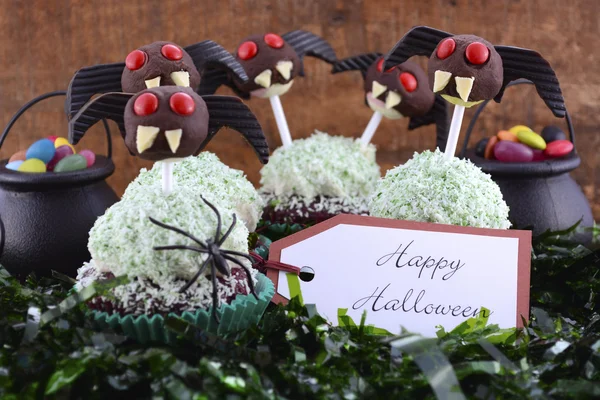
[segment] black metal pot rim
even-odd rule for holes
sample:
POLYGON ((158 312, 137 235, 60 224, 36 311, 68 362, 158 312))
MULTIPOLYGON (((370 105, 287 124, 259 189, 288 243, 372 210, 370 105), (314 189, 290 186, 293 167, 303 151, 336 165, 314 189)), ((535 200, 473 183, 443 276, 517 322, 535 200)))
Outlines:
POLYGON ((489 160, 476 155, 473 148, 466 153, 465 157, 481 168, 483 172, 487 173, 493 176, 520 178, 549 177, 567 173, 575 169, 580 165, 581 160, 575 151, 563 158, 534 162, 507 163, 496 160, 489 160))
POLYGON ((111 159, 97 154, 94 165, 83 170, 68 172, 56 173, 52 172, 40 173, 26 173, 10 170, 5 168, 8 161, 7 159, 0 161, 0 187, 16 191, 37 191, 75 187, 81 187, 95 182, 104 180, 114 172, 115 166, 111 159))

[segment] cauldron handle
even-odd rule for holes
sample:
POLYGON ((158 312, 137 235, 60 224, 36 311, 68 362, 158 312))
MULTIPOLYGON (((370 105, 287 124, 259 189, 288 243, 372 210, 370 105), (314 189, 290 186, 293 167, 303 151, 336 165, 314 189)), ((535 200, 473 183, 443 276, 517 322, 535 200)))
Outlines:
MULTIPOLYGON (((41 95, 31 100, 20 108, 13 116, 3 131, 0 137, 0 148, 1 148, 9 132, 12 127, 21 116, 23 114, 35 104, 44 100, 48 98, 59 96, 66 96, 67 92, 65 91, 53 91, 41 95)), ((107 142, 107 158, 110 159, 112 158, 112 145, 110 129, 108 124, 106 120, 102 119, 103 124, 106 132, 107 142)), ((1 245, 4 242, 0 242, 1 245)))
MULTIPOLYGON (((482 112, 491 99, 488 100, 486 100, 478 107, 469 124, 461 150, 459 157, 464 157, 466 153, 470 137, 479 116, 482 112)), ((569 138, 575 149, 575 134, 571 118, 568 112, 565 109, 565 116, 568 129, 569 133, 569 138)), ((525 79, 520 79, 515 81, 508 84, 507 87, 522 84, 534 84, 530 81, 525 79)))

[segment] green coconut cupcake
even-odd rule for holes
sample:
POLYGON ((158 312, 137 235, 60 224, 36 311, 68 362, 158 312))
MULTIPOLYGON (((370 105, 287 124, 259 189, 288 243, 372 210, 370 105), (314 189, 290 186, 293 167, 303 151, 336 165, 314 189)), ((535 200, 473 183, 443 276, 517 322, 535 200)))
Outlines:
MULTIPOLYGON (((220 161, 216 154, 204 151, 197 156, 188 157, 173 164, 173 174, 176 188, 183 187, 191 191, 196 202, 201 202, 200 195, 209 201, 234 210, 238 219, 244 222, 249 231, 254 231, 261 217, 265 203, 255 188, 242 171, 231 168, 220 161)), ((137 177, 127 188, 123 196, 124 199, 133 196, 144 196, 145 186, 152 186, 161 187, 162 173, 161 175, 162 162, 156 162, 151 170, 142 169, 137 177)))
POLYGON ((444 158, 444 154, 438 150, 434 152, 430 151, 414 154, 413 158, 404 164, 388 171, 385 177, 379 181, 369 206, 370 214, 377 217, 487 228, 508 229, 511 225, 508 218, 509 209, 497 184, 478 167, 469 161, 454 157, 448 160, 444 158))
POLYGON ((263 218, 272 222, 307 223, 319 222, 341 213, 346 213, 364 215, 368 214, 368 201, 375 188, 377 181, 380 177, 380 168, 375 159, 375 146, 371 145, 363 147, 357 139, 331 135, 317 131, 313 135, 305 139, 294 140, 289 148, 277 148, 272 154, 268 164, 261 169, 261 187, 259 191, 267 203, 263 218))
MULTIPOLYGON (((218 306, 213 309, 212 268, 208 267, 205 272, 196 277, 200 267, 207 258, 206 254, 184 249, 156 250, 159 246, 185 246, 199 248, 199 244, 185 235, 158 225, 163 224, 178 228, 192 235, 203 243, 215 239, 218 223, 217 213, 201 200, 197 201, 193 190, 181 186, 166 196, 158 185, 142 186, 107 210, 96 222, 90 233, 88 248, 93 258, 78 271, 76 291, 98 280, 127 275, 129 282, 111 290, 108 295, 95 298, 88 303, 96 321, 102 326, 110 325, 143 342, 152 341, 170 342, 175 336, 164 328, 163 319, 169 315, 181 317, 211 332, 223 335, 239 331, 258 322, 275 291, 270 280, 255 270, 246 258, 232 255, 236 262, 227 261, 228 276, 218 270, 215 275, 218 306), (160 224, 152 223, 151 217, 160 224), (217 317, 211 318, 213 310, 217 317)), ((221 250, 248 254, 248 229, 238 221, 219 248, 221 250)), ((216 205, 222 221, 219 240, 233 223, 234 210, 216 205)))

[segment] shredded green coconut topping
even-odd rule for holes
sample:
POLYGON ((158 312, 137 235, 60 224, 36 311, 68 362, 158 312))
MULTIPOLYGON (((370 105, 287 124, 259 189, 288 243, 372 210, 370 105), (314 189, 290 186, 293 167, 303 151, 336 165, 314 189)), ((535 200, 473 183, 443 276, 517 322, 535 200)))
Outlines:
POLYGON ((283 198, 295 195, 311 200, 318 196, 323 196, 335 198, 351 198, 360 197, 367 198, 373 191, 380 176, 380 169, 375 160, 375 146, 370 144, 364 149, 358 140, 340 136, 331 136, 325 133, 317 131, 309 138, 295 140, 289 148, 277 148, 270 157, 269 163, 261 169, 261 193, 283 198))
MULTIPOLYGON (((215 154, 208 152, 202 152, 198 156, 186 158, 174 164, 173 171, 175 190, 179 187, 183 187, 193 192, 193 196, 196 201, 201 202, 200 195, 204 196, 210 202, 235 210, 237 217, 244 222, 250 231, 254 231, 263 211, 264 201, 252 184, 247 180, 243 171, 233 169, 221 162, 215 154)), ((123 198, 139 195, 144 196, 144 187, 149 186, 161 187, 162 172, 161 174, 162 162, 156 162, 151 170, 142 169, 139 175, 126 189, 123 198)))
MULTIPOLYGON (((163 194, 162 189, 156 185, 139 187, 135 196, 128 196, 109 208, 103 216, 99 217, 90 232, 88 247, 96 266, 101 271, 111 271, 115 276, 124 275, 147 278, 159 283, 169 277, 189 279, 196 273, 205 257, 201 254, 187 250, 154 251, 153 246, 179 245, 198 246, 194 242, 182 235, 160 227, 150 222, 149 217, 169 225, 177 227, 193 235, 203 241, 214 237, 217 226, 217 215, 198 197, 195 191, 180 187, 167 195, 163 194)), ((239 221, 221 248, 248 253, 248 229, 239 221)), ((222 217, 222 235, 232 223, 234 211, 215 203, 222 217)), ((250 263, 241 258, 246 265, 250 263)))
POLYGON ((503 229, 508 229, 511 225, 508 219, 509 208, 503 199, 500 189, 490 176, 469 161, 456 158, 446 160, 438 148, 435 152, 428 151, 417 153, 406 163, 391 170, 379 182, 369 205, 371 216, 466 226, 503 229))

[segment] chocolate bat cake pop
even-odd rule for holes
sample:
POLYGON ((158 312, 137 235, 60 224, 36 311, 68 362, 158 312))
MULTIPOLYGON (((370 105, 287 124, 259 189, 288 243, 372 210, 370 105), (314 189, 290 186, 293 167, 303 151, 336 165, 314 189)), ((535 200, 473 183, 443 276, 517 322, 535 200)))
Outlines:
POLYGON ((230 73, 214 70, 209 72, 210 79, 201 82, 198 92, 202 94, 212 94, 222 85, 226 85, 233 89, 239 97, 248 99, 252 96, 263 98, 282 95, 288 91, 292 85, 295 77, 304 76, 303 63, 303 57, 307 55, 316 57, 332 64, 336 61, 335 52, 324 39, 310 32, 299 30, 295 30, 281 36, 272 33, 253 35, 243 40, 236 50, 235 57, 245 70, 249 78, 246 83, 233 79, 230 73))
POLYGON ((331 73, 336 73, 356 70, 361 71, 364 80, 365 102, 373 111, 389 119, 399 119, 403 117, 410 117, 409 130, 433 123, 437 124, 437 146, 444 150, 447 133, 447 124, 446 105, 443 99, 432 92, 429 85, 428 78, 424 71, 415 63, 408 61, 385 70, 383 69, 384 59, 381 53, 367 53, 343 59, 335 63, 331 73))
POLYGON ((144 159, 155 161, 171 161, 198 154, 223 126, 227 126, 241 133, 252 146, 262 163, 267 163, 269 154, 268 146, 260 125, 251 111, 239 98, 228 96, 199 96, 190 87, 162 86, 144 90, 136 94, 117 92, 103 94, 87 103, 69 122, 69 141, 75 145, 90 127, 101 119, 106 118, 114 120, 120 128, 126 145, 132 154, 144 159))
POLYGON ((566 108, 557 77, 550 65, 540 54, 532 50, 514 47, 493 45, 480 37, 469 35, 455 35, 425 26, 417 26, 408 32, 385 57, 384 69, 402 63, 414 55, 429 56, 429 80, 434 92, 439 93, 447 100, 453 104, 469 107, 491 98, 500 103, 507 84, 521 78, 529 80, 534 84, 539 95, 556 117, 564 117, 566 108))
POLYGON ((434 92, 439 93, 449 102, 455 105, 445 152, 445 159, 453 157, 456 149, 465 108, 470 107, 493 98, 496 102, 500 102, 506 86, 512 81, 519 79, 527 79, 534 84, 538 93, 556 117, 565 117, 566 109, 557 77, 548 62, 538 53, 532 50, 506 46, 495 46, 480 37, 469 35, 455 35, 425 26, 419 26, 410 30, 385 57, 384 68, 402 63, 412 56, 420 55, 429 57, 428 70, 430 83, 434 92))
POLYGON ((292 141, 289 129, 279 97, 290 89, 296 76, 304 76, 302 60, 305 55, 314 56, 332 64, 336 61, 335 52, 323 38, 306 31, 296 30, 280 36, 273 33, 251 36, 245 39, 238 47, 235 56, 249 76, 248 82, 241 82, 232 78, 232 74, 221 71, 212 72, 207 80, 201 83, 198 93, 203 94, 213 94, 220 85, 226 85, 233 89, 238 96, 247 99, 253 96, 270 100, 282 142, 284 147, 290 146, 292 141))
POLYGON ((183 48, 173 43, 164 41, 156 42, 143 46, 129 53, 124 62, 85 67, 77 71, 69 84, 65 106, 65 112, 70 120, 94 94, 113 92, 137 93, 148 88, 171 85, 191 88, 196 91, 202 80, 201 75, 207 70, 224 70, 232 77, 232 81, 246 81, 248 77, 242 66, 223 48, 213 41, 207 40, 183 48))

